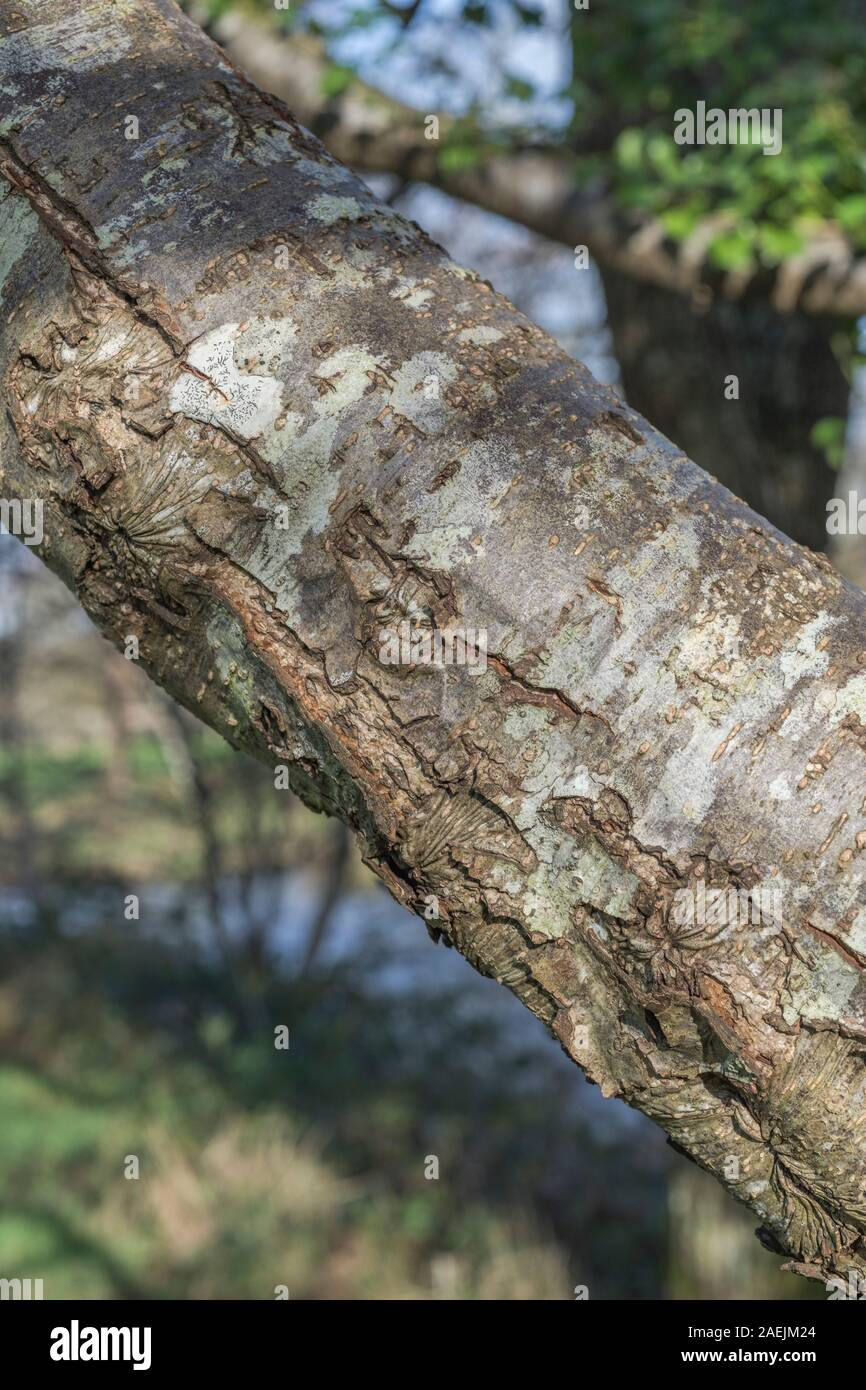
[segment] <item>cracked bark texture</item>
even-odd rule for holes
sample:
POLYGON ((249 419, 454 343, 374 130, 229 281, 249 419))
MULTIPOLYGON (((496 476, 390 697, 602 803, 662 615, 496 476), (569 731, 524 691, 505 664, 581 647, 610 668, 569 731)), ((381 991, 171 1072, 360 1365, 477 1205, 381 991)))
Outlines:
POLYGON ((512 989, 604 1091, 641 1109, 758 1215, 767 1240, 812 1276, 866 1272, 863 1138, 866 1133, 866 892, 866 601, 819 557, 800 549, 715 483, 485 284, 369 193, 273 98, 261 94, 168 0, 0 4, 1 358, 5 404, 0 451, 2 495, 45 499, 44 557, 116 644, 135 633, 148 673, 238 747, 290 770, 291 784, 307 802, 352 825, 368 861, 400 901, 420 912, 433 893, 442 913, 435 927, 476 966, 512 989), (378 632, 404 621, 487 630, 487 671, 381 664, 378 632), (698 884, 778 891, 784 911, 757 924, 684 929, 671 907, 674 893, 698 884), (129 114, 139 118, 139 140, 125 139, 129 114))

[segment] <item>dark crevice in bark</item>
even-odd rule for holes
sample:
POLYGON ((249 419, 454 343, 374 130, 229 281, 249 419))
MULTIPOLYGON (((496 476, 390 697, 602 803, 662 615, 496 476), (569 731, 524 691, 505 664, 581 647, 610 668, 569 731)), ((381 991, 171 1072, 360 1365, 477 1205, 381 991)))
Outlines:
POLYGON ((39 174, 21 162, 9 142, 0 139, 0 172, 11 188, 26 198, 37 214, 60 244, 75 254, 86 267, 106 283, 129 307, 140 322, 156 332, 174 356, 181 356, 186 346, 161 315, 151 313, 142 306, 139 296, 115 276, 90 227, 74 208, 39 174))

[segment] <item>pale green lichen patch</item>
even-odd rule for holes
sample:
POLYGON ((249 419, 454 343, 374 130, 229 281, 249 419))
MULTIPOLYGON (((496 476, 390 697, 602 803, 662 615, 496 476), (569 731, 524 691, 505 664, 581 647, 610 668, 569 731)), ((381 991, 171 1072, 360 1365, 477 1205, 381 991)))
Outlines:
POLYGON ((578 625, 564 625, 549 638, 538 662, 543 667, 545 682, 578 699, 591 683, 595 699, 605 710, 624 705, 623 667, 631 663, 645 676, 629 688, 629 700, 618 715, 620 729, 643 729, 647 716, 658 709, 662 693, 675 695, 676 677, 664 667, 671 650, 669 623, 671 609, 690 595, 690 573, 699 563, 699 544, 694 524, 677 520, 665 532, 642 545, 628 563, 607 568, 603 577, 608 594, 600 594, 588 583, 578 625))
POLYGON ((849 932, 845 938, 846 945, 866 958, 866 905, 857 911, 849 932))
POLYGON ((477 346, 484 346, 502 339, 504 335, 500 330, 488 325, 478 325, 460 331, 457 335, 458 341, 467 343, 477 346))
POLYGON ((529 829, 537 820, 539 809, 552 800, 579 797, 595 799, 603 789, 604 782, 579 761, 575 748, 573 722, 536 705, 520 704, 510 709, 503 726, 503 737, 513 744, 515 765, 524 769, 519 781, 520 795, 508 799, 508 812, 519 829, 529 829))
POLYGON ((574 870, 579 886, 579 901, 611 916, 629 918, 634 916, 634 897, 640 886, 638 878, 608 854, 597 840, 591 839, 582 846, 575 857, 574 870))
POLYGON ((793 646, 780 655, 779 662, 786 688, 791 688, 804 677, 813 677, 824 673, 829 665, 830 659, 826 651, 817 649, 819 640, 825 632, 836 620, 825 613, 820 613, 800 630, 793 646))
POLYGON ((524 906, 529 927, 550 937, 566 936, 572 929, 575 904, 581 904, 611 916, 630 918, 634 916, 634 898, 639 886, 639 880, 606 852, 600 843, 591 837, 580 845, 568 834, 539 822, 524 835, 538 858, 538 866, 529 877, 524 898, 524 906))
POLYGON ((406 548, 406 553, 419 558, 444 571, 470 563, 473 558, 484 555, 483 538, 480 546, 472 547, 467 544, 475 536, 481 537, 496 521, 494 504, 502 489, 502 480, 513 468, 513 457, 508 436, 493 436, 472 444, 461 452, 461 469, 433 493, 418 493, 416 509, 417 529, 406 548))
POLYGON ((572 910, 577 899, 575 876, 571 870, 575 856, 574 842, 543 823, 538 823, 525 837, 538 857, 538 866, 529 877, 523 897, 523 911, 528 928, 551 938, 565 937, 572 929, 572 910))
POLYGON ((358 344, 336 351, 318 364, 317 374, 323 385, 322 394, 313 395, 306 414, 291 410, 279 416, 279 428, 269 429, 260 446, 262 455, 272 463, 280 476, 282 495, 257 502, 269 520, 254 551, 245 562, 245 567, 274 593, 277 607, 295 621, 298 617, 298 604, 301 585, 291 565, 291 558, 301 553, 306 536, 321 534, 330 522, 330 508, 340 488, 340 472, 330 464, 339 428, 344 427, 348 412, 364 399, 370 383, 370 373, 381 365, 379 359, 358 344))
POLYGON ((792 1026, 804 1019, 813 1022, 837 1022, 846 1016, 853 996, 860 985, 862 972, 829 947, 823 947, 815 952, 815 957, 809 968, 797 961, 789 978, 788 995, 781 1010, 785 1021, 792 1026))
POLYGON ((402 303, 408 308, 415 310, 423 308, 433 297, 433 290, 419 285, 414 281, 405 281, 393 289, 390 293, 390 297, 402 303))
POLYGON ((849 679, 838 691, 825 693, 830 697, 824 702, 833 723, 837 723, 853 713, 859 720, 866 727, 866 674, 859 674, 849 679))
POLYGON ((384 365, 382 358, 374 354, 361 344, 354 344, 341 349, 324 359, 318 367, 316 376, 328 386, 321 397, 314 402, 313 409, 320 418, 337 418, 362 399, 370 386, 371 374, 384 365))
POLYGON ((228 429, 243 439, 251 440, 270 430, 280 411, 282 400, 282 384, 277 378, 240 371, 235 360, 235 345, 239 332, 238 323, 227 323, 205 334, 188 348, 186 361, 195 372, 180 370, 170 392, 170 410, 203 422, 228 429))
POLYGON ((246 372, 262 372, 284 380, 292 364, 293 347, 298 337, 298 327, 292 318, 274 315, 258 316, 246 323, 238 332, 234 350, 235 360, 239 368, 246 372))
POLYGON ((394 373, 390 402, 393 409, 426 432, 431 433, 443 428, 453 413, 442 397, 444 388, 457 377, 457 365, 445 354, 433 351, 423 351, 404 362, 394 373))
MULTIPOLYGON (((45 81, 44 92, 35 98, 28 98, 21 85, 14 81, 0 80, 0 94, 9 100, 3 101, 3 106, 8 108, 8 114, 0 114, 0 136, 7 136, 27 122, 28 119, 39 115, 47 102, 62 95, 64 83, 62 74, 55 73, 48 75, 45 81)), ((0 47, 0 65, 2 65, 2 47, 0 47)))
POLYGON ((308 214, 325 225, 332 225, 342 220, 355 221, 365 212, 364 206, 353 196, 344 196, 328 193, 315 196, 308 205, 308 214))
POLYGON ((134 44, 133 31, 124 21, 136 8, 133 0, 116 0, 114 15, 103 7, 84 7, 75 13, 64 17, 53 17, 46 23, 19 30, 0 39, 0 64, 6 71, 24 75, 31 75, 64 68, 74 68, 77 73, 90 72, 120 61, 134 44))

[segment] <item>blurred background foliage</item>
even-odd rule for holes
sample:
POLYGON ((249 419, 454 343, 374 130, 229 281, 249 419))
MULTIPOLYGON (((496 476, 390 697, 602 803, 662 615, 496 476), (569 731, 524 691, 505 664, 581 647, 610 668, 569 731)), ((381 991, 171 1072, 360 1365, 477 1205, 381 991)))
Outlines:
MULTIPOLYGON (((429 937, 372 879, 341 832, 274 787, 273 770, 253 765, 171 704, 93 631, 70 597, 14 540, 0 536, 0 1277, 44 1278, 47 1298, 270 1298, 284 1285, 292 1298, 567 1299, 585 1285, 591 1298, 803 1298, 824 1293, 784 1273, 753 1237, 754 1220, 668 1146, 653 1125, 592 1089, 518 1003, 429 937), (278 1028, 289 1029, 289 1048, 274 1046, 278 1028)), ((784 0, 739 7, 716 0, 592 0, 590 13, 554 0, 293 3, 286 11, 260 0, 212 0, 198 15, 211 26, 227 14, 266 22, 276 44, 303 29, 327 43, 323 98, 333 101, 359 74, 406 103, 458 117, 438 157, 472 169, 504 149, 545 147, 569 159, 576 189, 600 180, 624 211, 640 207, 662 218, 671 238, 685 238, 702 215, 729 211, 734 219, 709 247, 719 270, 752 261, 765 269, 796 250, 810 224, 830 218, 864 244, 864 41, 859 6, 784 0), (670 138, 673 109, 697 102, 784 107, 785 149, 777 159, 747 148, 678 149, 670 138)), ((857 324, 775 313, 759 283, 742 304, 694 303, 602 268, 575 275, 572 250, 386 169, 369 181, 465 263, 472 265, 681 444, 793 534, 824 544, 824 501, 839 484, 827 462, 862 476, 857 324), (747 400, 722 404, 724 372, 740 371, 747 400)), ((839 560, 858 574, 862 541, 839 560)))
POLYGON ((762 0, 750 5, 711 0, 685 6, 680 0, 630 0, 598 5, 600 22, 572 24, 574 73, 570 90, 575 102, 573 137, 578 149, 587 151, 586 169, 601 166, 610 173, 621 200, 660 214, 671 236, 684 240, 709 213, 730 213, 730 225, 709 243, 709 256, 722 269, 776 264, 803 248, 806 235, 824 221, 839 222, 861 249, 866 249, 866 190, 864 186, 864 129, 866 125, 866 46, 863 41, 863 9, 858 0, 762 0), (782 109, 784 140, 780 153, 765 157, 759 144, 727 146, 720 160, 718 147, 680 147, 670 140, 672 110, 694 108, 700 99, 709 107, 782 109))
MULTIPOLYGON (((339 95, 358 68, 407 101, 464 117, 439 157, 468 167, 489 156, 492 140, 510 149, 529 143, 573 154, 576 187, 597 176, 605 179, 623 205, 659 213, 672 237, 683 240, 707 214, 731 213, 731 225, 709 243, 709 254, 722 269, 760 263, 773 266, 803 247, 808 233, 827 221, 841 226, 859 249, 866 250, 866 187, 864 181, 866 110, 866 51, 861 0, 769 0, 732 4, 730 0, 588 0, 586 6, 547 0, 408 0, 404 3, 294 0, 281 10, 269 0, 245 0, 248 11, 266 15, 281 31, 321 34, 338 54, 322 79, 323 95, 339 95), (685 147, 671 141, 673 111, 703 101, 718 108, 782 108, 785 140, 779 155, 765 157, 759 145, 685 147), (402 71, 411 67, 424 78, 422 87, 401 83, 402 71)), ((204 0, 202 15, 211 22, 237 6, 235 0, 204 0)))

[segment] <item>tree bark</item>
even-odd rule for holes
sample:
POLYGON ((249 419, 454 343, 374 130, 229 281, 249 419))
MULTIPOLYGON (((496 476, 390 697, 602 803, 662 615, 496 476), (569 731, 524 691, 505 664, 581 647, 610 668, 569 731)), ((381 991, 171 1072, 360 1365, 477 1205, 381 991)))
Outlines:
POLYGON ((702 310, 692 308, 685 299, 615 271, 602 269, 609 323, 628 401, 702 466, 797 541, 819 550, 827 547, 826 502, 838 489, 838 476, 810 440, 814 424, 824 417, 848 417, 849 386, 830 341, 844 326, 840 321, 797 313, 781 314, 762 301, 716 302, 702 310), (726 384, 732 373, 737 379, 738 399, 726 397, 726 384))
POLYGON ((349 822, 368 861, 400 901, 419 912, 439 902, 433 929, 523 1000, 605 1093, 636 1105, 758 1215, 770 1241, 816 1278, 866 1270, 864 1193, 866 598, 732 497, 472 273, 459 268, 415 226, 383 206, 272 98, 262 94, 167 0, 42 5, 0 2, 2 298, 0 359, 6 406, 0 440, 3 495, 45 500, 44 559, 67 581, 102 631, 119 645, 134 634, 149 674, 234 744, 281 768, 306 801, 349 822), (487 665, 386 664, 381 635, 406 621, 417 631, 485 630, 487 665), (768 920, 681 926, 673 895, 703 885, 780 894, 768 920))

